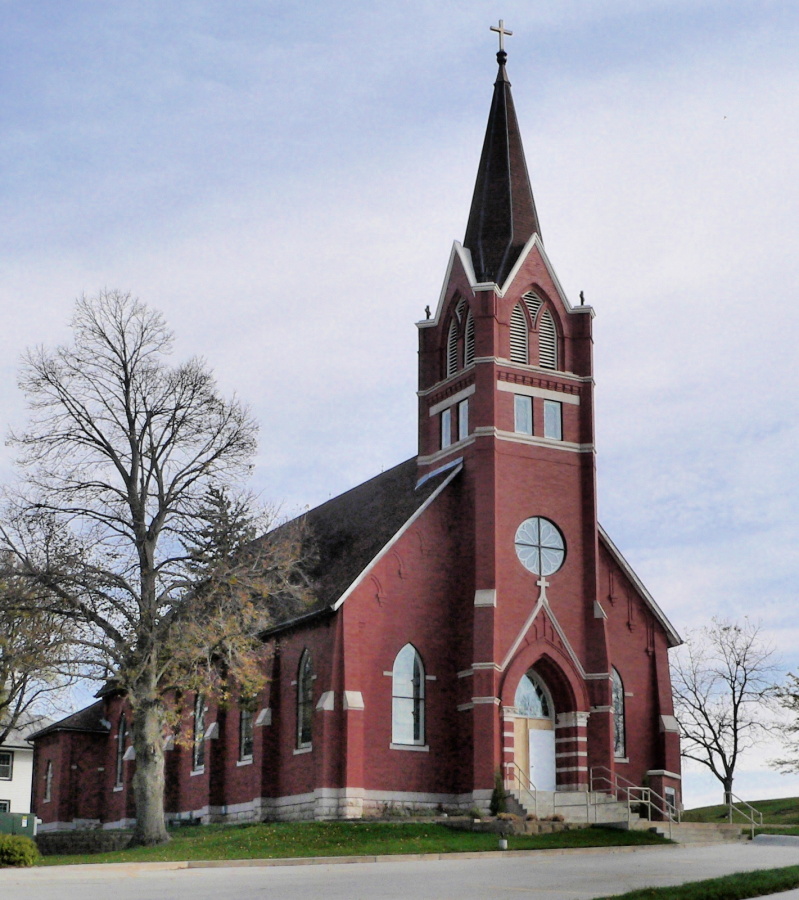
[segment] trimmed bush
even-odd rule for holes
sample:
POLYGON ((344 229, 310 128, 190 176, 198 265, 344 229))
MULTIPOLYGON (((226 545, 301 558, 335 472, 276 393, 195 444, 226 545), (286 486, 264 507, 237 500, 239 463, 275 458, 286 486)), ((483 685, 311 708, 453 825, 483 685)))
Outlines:
POLYGON ((39 857, 39 853, 34 841, 24 835, 14 835, 0 834, 0 867, 7 867, 11 866, 22 867, 34 866, 39 857))
POLYGON ((494 785, 489 808, 491 815, 496 816, 501 813, 505 813, 507 809, 506 803, 508 795, 504 787, 501 769, 495 770, 494 785))

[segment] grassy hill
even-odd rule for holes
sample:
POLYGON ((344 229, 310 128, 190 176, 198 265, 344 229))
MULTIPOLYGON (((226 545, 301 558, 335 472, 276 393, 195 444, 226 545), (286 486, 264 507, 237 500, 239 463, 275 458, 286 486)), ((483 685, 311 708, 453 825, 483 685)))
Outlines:
MULTIPOLYGON (((799 797, 752 801, 751 805, 760 811, 763 815, 764 826, 768 825, 781 826, 799 826, 799 797)), ((684 811, 683 816, 683 821, 696 822, 722 822, 727 821, 727 807, 722 805, 696 808, 684 811)), ((736 816, 733 821, 738 822, 741 818, 736 816)))

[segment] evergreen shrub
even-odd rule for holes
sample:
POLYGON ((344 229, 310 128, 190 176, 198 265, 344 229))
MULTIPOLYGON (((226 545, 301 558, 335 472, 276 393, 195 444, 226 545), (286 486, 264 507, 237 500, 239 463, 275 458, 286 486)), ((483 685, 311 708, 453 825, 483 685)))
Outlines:
POLYGON ((16 835, 0 834, 0 867, 26 867, 33 866, 39 858, 38 848, 33 840, 23 835, 16 835))

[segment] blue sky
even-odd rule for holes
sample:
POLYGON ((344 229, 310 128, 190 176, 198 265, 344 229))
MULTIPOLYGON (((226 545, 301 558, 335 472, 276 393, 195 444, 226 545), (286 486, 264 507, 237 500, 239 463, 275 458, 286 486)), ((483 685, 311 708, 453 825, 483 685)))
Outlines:
MULTIPOLYGON (((106 287, 130 290, 163 311, 177 332, 179 355, 204 355, 225 390, 249 402, 262 428, 255 487, 291 512, 316 504, 415 453, 416 321, 437 300, 452 240, 462 239, 494 80, 496 39, 487 29, 501 16, 511 30, 508 66, 547 250, 572 301, 582 289, 594 307, 600 519, 680 631, 719 615, 758 617, 791 668, 799 665, 795 587, 799 568, 797 365, 793 336, 799 331, 796 209, 799 205, 799 9, 794 2, 612 0, 571 2, 344 2, 36 2, 0 1, 0 169, 3 173, 0 266, 0 417, 5 427, 24 420, 15 381, 18 359, 25 346, 65 340, 74 297, 106 287)), ((799 779, 771 774, 760 759, 748 761, 736 787, 742 795, 799 794, 799 779)), ((716 797, 716 786, 688 773, 688 802, 716 797)), ((0 479, 10 478, 10 455, 1 448, 0 479)))

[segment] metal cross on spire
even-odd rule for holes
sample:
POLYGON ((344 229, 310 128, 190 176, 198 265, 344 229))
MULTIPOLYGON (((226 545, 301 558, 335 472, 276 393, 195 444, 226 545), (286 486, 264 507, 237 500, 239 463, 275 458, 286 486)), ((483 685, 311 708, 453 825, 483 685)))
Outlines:
POLYGON ((504 36, 512 36, 513 32, 505 29, 504 25, 504 21, 500 19, 498 26, 490 26, 491 31, 498 33, 499 37, 499 51, 504 53, 504 36))

